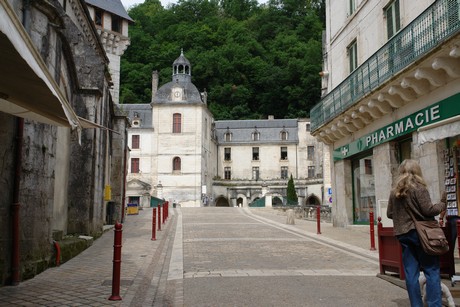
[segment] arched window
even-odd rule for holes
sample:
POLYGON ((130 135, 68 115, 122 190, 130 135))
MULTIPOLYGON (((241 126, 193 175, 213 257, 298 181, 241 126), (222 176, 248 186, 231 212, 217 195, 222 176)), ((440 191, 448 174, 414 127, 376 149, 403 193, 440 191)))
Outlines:
POLYGON ((181 133, 181 114, 179 113, 174 113, 173 116, 173 133, 181 133))
POLYGON ((284 141, 288 140, 288 133, 284 128, 283 126, 283 130, 280 133, 280 137, 282 141, 284 141))
POLYGON ((181 159, 179 157, 175 157, 173 160, 173 171, 180 171, 181 169, 181 159))

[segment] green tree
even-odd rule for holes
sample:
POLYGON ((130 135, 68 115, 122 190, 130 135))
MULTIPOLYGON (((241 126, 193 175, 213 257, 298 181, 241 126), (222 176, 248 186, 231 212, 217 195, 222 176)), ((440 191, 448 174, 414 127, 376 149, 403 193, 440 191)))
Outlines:
POLYGON ((288 182, 287 189, 287 201, 288 205, 297 205, 298 203, 298 197, 295 188, 292 173, 288 182))

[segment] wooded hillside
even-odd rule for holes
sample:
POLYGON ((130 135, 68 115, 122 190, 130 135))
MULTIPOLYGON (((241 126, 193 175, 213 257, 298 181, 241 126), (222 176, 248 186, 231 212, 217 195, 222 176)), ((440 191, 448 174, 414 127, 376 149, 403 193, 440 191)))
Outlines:
POLYGON ((159 0, 146 0, 145 2, 129 9, 128 13, 135 22, 130 28, 131 44, 122 58, 121 67, 121 103, 151 103, 151 79, 152 71, 159 70, 160 85, 171 81, 172 63, 179 56, 182 48, 192 67, 192 81, 200 91, 208 91, 208 107, 217 120, 228 119, 251 119, 266 118, 270 113, 277 118, 288 118, 309 117, 309 110, 320 100, 320 79, 319 75, 322 65, 321 41, 324 18, 324 1, 302 0, 271 0, 265 4, 260 4, 255 0, 181 0, 176 4, 163 8, 159 0))

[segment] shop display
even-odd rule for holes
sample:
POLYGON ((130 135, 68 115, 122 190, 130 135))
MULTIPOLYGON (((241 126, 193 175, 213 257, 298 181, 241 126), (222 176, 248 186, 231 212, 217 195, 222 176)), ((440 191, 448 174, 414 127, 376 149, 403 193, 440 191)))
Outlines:
POLYGON ((457 181, 458 168, 460 164, 460 151, 458 147, 453 147, 444 151, 445 179, 445 190, 447 194, 447 216, 454 216, 458 215, 458 199, 457 195, 458 189, 458 179, 457 181))

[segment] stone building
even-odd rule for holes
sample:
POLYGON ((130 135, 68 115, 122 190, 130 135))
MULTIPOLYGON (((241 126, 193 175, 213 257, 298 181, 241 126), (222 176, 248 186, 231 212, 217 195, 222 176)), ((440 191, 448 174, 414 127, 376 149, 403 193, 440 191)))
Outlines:
POLYGON ((150 104, 123 104, 123 109, 127 112, 132 124, 128 134, 128 143, 131 150, 127 182, 127 202, 149 207, 153 199, 164 199, 182 206, 194 207, 207 206, 249 206, 261 198, 262 204, 268 206, 285 204, 287 183, 290 175, 294 178, 300 204, 327 205, 332 195, 327 194, 331 186, 324 182, 324 170, 330 170, 329 165, 324 165, 323 152, 323 145, 310 135, 310 121, 306 119, 276 119, 272 116, 265 120, 247 120, 215 121, 207 107, 206 92, 200 93, 191 81, 193 67, 183 53, 173 62, 171 81, 158 88, 159 81, 156 71, 152 77, 152 100, 150 104))
POLYGON ((392 223, 386 217, 386 206, 399 163, 406 158, 419 160, 426 178, 433 201, 438 201, 442 190, 447 190, 449 214, 458 215, 458 180, 460 116, 460 41, 459 2, 455 0, 424 1, 380 0, 367 1, 359 0, 346 1, 328 0, 326 4, 326 27, 324 53, 322 100, 311 111, 311 126, 313 135, 330 147, 333 199, 332 213, 334 226, 343 226, 353 224, 368 223, 370 210, 383 218, 384 225, 392 223))
POLYGON ((0 167, 0 247, 0 284, 16 284, 39 273, 55 263, 55 246, 66 234, 100 235, 106 222, 107 202, 112 199, 110 191, 122 201, 123 197, 124 177, 120 177, 119 172, 123 170, 126 151, 123 144, 126 133, 127 119, 118 113, 111 94, 112 80, 107 68, 109 64, 105 46, 101 42, 85 1, 78 0, 34 1, 0 0, 0 157, 3 162, 0 167))

